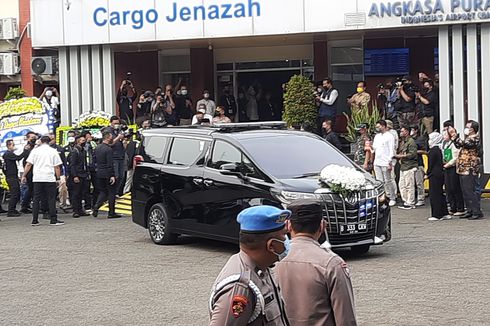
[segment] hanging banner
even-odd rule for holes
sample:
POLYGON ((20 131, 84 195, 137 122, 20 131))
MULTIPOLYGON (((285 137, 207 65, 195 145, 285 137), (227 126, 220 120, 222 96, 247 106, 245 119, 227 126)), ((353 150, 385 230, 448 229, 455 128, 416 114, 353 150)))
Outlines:
POLYGON ((53 130, 53 118, 51 110, 38 99, 34 97, 23 98, 12 100, 0 104, 0 155, 6 150, 6 140, 13 139, 17 147, 23 146, 24 142, 24 136, 31 131, 41 135, 45 135, 53 130))

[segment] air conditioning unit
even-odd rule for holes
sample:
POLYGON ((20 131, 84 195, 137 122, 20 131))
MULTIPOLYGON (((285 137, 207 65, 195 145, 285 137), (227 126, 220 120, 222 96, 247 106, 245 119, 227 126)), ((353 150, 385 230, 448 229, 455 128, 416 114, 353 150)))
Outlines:
POLYGON ((38 76, 39 75, 51 75, 55 74, 57 69, 56 70, 57 59, 56 57, 44 56, 40 57, 33 57, 31 61, 31 69, 32 75, 38 76))
POLYGON ((10 40, 15 39, 19 37, 19 31, 18 27, 17 20, 16 18, 2 18, 4 19, 0 19, 0 39, 6 40, 10 40))
POLYGON ((19 63, 19 57, 17 53, 0 53, 0 75, 14 75, 20 72, 19 63))

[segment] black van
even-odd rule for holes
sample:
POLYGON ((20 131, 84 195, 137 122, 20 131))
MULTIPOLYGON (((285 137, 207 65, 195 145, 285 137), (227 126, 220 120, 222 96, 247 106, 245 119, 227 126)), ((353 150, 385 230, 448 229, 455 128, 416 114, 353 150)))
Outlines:
POLYGON ((358 252, 367 252, 371 245, 388 241, 391 237, 391 214, 384 192, 382 183, 377 181, 338 150, 321 138, 311 133, 287 130, 283 122, 263 123, 228 124, 209 126, 170 127, 143 131, 139 154, 135 159, 135 171, 132 190, 132 209, 134 222, 148 229, 152 241, 157 244, 172 244, 180 234, 238 243, 239 226, 235 219, 240 211, 250 206, 266 204, 285 208, 291 200, 302 198, 320 198, 324 204, 324 217, 328 223, 328 239, 333 247, 349 247, 358 252), (368 189, 350 198, 345 198, 321 186, 319 179, 320 170, 330 164, 352 167, 364 172, 368 182, 368 189))

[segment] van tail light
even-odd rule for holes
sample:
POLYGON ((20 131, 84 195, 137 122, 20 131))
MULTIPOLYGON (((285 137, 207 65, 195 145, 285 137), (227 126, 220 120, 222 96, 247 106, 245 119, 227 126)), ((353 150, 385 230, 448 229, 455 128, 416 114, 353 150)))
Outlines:
POLYGON ((133 160, 133 166, 137 166, 140 165, 141 162, 144 162, 144 158, 140 155, 136 155, 133 160))

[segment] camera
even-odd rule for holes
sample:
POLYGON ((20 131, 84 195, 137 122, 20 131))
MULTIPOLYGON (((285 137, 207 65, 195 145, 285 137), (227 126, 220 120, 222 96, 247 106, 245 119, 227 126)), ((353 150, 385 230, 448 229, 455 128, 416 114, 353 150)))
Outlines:
POLYGON ((411 84, 409 88, 409 90, 415 93, 419 93, 421 90, 419 86, 411 84))
POLYGON ((131 78, 132 74, 131 72, 127 72, 125 77, 124 80, 128 85, 132 85, 131 78))
POLYGON ((375 86, 379 89, 384 89, 385 87, 386 86, 382 83, 380 83, 375 86))

